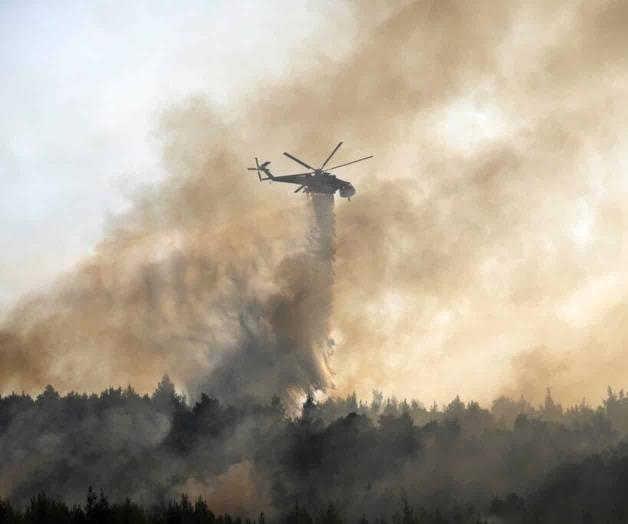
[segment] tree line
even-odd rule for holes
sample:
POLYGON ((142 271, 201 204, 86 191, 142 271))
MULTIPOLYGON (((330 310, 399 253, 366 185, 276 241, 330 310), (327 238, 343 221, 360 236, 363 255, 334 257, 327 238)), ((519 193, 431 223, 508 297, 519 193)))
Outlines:
MULTIPOLYGON (((18 393, 0 397, 0 495, 4 517, 32 523, 37 506, 58 513, 73 523, 87 517, 87 509, 100 503, 116 516, 130 510, 148 522, 180 522, 166 519, 168 507, 202 504, 224 513, 219 491, 237 494, 233 513, 255 521, 263 511, 268 521, 303 522, 324 522, 322 515, 331 507, 343 522, 383 519, 392 524, 404 515, 403 504, 417 522, 472 522, 494 518, 509 522, 564 521, 566 514, 577 521, 604 518, 613 522, 626 514, 628 475, 626 435, 628 416, 628 399, 623 391, 608 390, 606 399, 597 407, 581 403, 564 409, 549 393, 541 406, 533 406, 524 399, 499 398, 488 408, 456 398, 444 406, 425 407, 418 401, 395 400, 375 391, 371 402, 360 401, 354 395, 317 402, 308 396, 299 414, 290 415, 279 398, 231 405, 203 394, 195 403, 181 396, 166 376, 151 395, 140 395, 131 388, 110 388, 100 394, 58 393, 50 386, 35 397, 18 393), (108 495, 95 496, 93 491, 84 505, 86 487, 91 485, 108 495), (253 498, 237 497, 241 493, 255 493, 253 498)), ((127 517, 107 517, 107 522, 144 522, 127 517)))

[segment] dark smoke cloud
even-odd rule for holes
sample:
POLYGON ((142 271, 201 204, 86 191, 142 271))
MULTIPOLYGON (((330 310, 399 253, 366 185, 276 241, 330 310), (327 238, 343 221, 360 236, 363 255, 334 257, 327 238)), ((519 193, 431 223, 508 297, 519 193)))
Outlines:
POLYGON ((227 355, 195 389, 225 396, 232 399, 247 393, 255 398, 267 398, 271 392, 296 394, 326 389, 332 384, 328 359, 331 350, 329 337, 332 306, 334 240, 334 195, 313 195, 308 199, 310 218, 304 250, 284 257, 275 268, 272 278, 277 291, 258 304, 255 297, 249 297, 240 304, 241 339, 236 350, 227 355))

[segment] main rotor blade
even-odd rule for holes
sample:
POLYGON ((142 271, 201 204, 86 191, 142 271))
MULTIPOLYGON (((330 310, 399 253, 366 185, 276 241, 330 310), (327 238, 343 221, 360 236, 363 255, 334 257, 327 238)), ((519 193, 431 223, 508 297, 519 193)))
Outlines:
POLYGON ((296 193, 297 193, 303 189, 306 186, 302 185, 298 188, 296 188, 298 189, 293 192, 296 193))
POLYGON ((325 161, 322 165, 320 169, 322 169, 326 166, 329 161, 341 146, 343 143, 344 142, 339 142, 338 144, 325 161))
POLYGON ((311 176, 312 174, 312 172, 308 172, 304 173, 300 173, 287 175, 280 175, 283 176, 304 176, 306 175, 311 176))
POLYGON ((327 169, 330 171, 352 164, 375 157, 372 155, 360 159, 343 164, 329 168, 327 169))
POLYGON ((309 165, 290 154, 286 152, 283 153, 283 154, 288 157, 307 168, 312 170, 313 172, 316 169, 309 165))

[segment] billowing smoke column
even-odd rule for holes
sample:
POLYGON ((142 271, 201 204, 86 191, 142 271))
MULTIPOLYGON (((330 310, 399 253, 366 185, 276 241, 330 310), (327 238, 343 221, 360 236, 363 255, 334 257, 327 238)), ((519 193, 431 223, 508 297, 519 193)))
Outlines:
POLYGON ((333 195, 313 194, 309 197, 305 246, 285 255, 273 268, 272 291, 268 296, 263 290, 256 296, 247 297, 248 302, 239 314, 238 343, 227 355, 194 389, 199 393, 204 392, 233 401, 239 398, 260 400, 275 394, 281 395, 295 407, 303 394, 326 390, 331 384, 331 371, 328 360, 333 344, 329 337, 332 306, 335 221, 333 195))
MULTIPOLYGON (((153 218, 145 231, 136 223, 131 239, 125 231, 114 231, 98 252, 47 293, 23 303, 0 329, 0 391, 23 390, 35 391, 50 383, 61 391, 93 391, 111 384, 130 384, 142 391, 150 390, 155 375, 169 373, 193 400, 205 393, 232 403, 254 399, 264 401, 277 394, 294 407, 305 393, 328 389, 332 384, 328 361, 333 278, 334 234, 333 196, 314 195, 308 205, 296 198, 282 209, 249 212, 228 224, 204 228, 176 225, 175 234, 155 229, 153 218)), ((228 175, 196 180, 216 184, 228 179, 228 175)), ((204 189, 213 196, 221 194, 214 186, 204 189)), ((201 215, 193 221, 207 224, 209 217, 201 215)), ((196 184, 181 199, 200 189, 196 184)), ((241 190, 246 195, 247 186, 243 183, 241 190)), ((228 198, 214 196, 217 202, 228 198)))

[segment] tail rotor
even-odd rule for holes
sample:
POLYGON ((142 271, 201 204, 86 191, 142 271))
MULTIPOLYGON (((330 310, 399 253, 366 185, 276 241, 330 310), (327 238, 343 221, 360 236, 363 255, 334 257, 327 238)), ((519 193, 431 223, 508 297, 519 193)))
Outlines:
POLYGON ((256 171, 260 182, 266 180, 271 180, 274 178, 270 172, 269 168, 267 167, 270 163, 270 161, 266 161, 261 164, 256 156, 255 159, 256 167, 252 167, 246 168, 250 171, 256 171), (262 177, 261 173, 265 173, 266 177, 262 177))
POLYGON ((262 181, 262 178, 260 174, 260 167, 259 162, 257 157, 255 157, 255 159, 256 167, 254 167, 246 168, 250 171, 256 171, 258 176, 259 180, 262 181))

